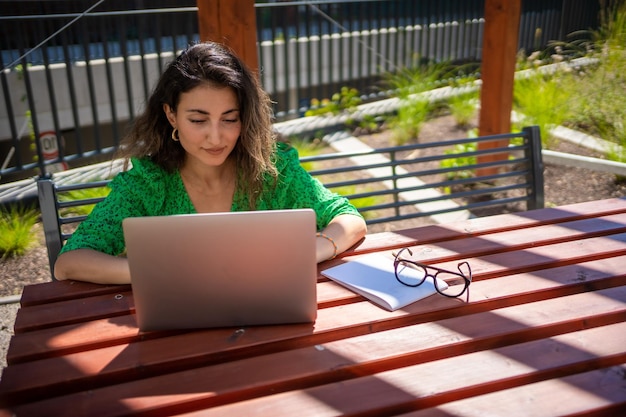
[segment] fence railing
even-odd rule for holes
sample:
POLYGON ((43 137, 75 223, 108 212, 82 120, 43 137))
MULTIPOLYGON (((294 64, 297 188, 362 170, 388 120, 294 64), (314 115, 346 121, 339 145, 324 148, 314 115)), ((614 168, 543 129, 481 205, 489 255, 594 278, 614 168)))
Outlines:
MULTIPOLYGON (((139 8, 140 2, 108 1, 84 15, 85 1, 74 0, 61 2, 1 2, 13 5, 0 11, 0 82, 3 98, 0 102, 0 183, 107 159, 117 147, 128 124, 141 109, 164 66, 181 49, 199 39, 195 0, 153 0, 149 9, 139 8)), ((344 86, 356 88, 366 101, 385 97, 380 82, 382 75, 404 67, 411 67, 424 60, 479 62, 481 57, 484 0, 314 0, 256 4, 261 82, 276 103, 275 112, 278 121, 301 116, 310 106, 311 99, 328 98, 344 86)), ((519 49, 537 49, 576 30, 597 27, 598 2, 583 0, 523 0, 519 49)))

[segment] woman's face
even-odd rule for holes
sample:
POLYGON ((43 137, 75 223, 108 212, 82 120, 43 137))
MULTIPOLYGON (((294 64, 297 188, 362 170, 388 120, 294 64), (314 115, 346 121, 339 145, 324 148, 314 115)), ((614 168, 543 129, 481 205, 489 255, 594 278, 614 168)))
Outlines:
POLYGON ((189 158, 206 166, 218 166, 222 165, 235 147, 241 131, 240 111, 235 91, 229 87, 217 87, 206 85, 202 85, 180 95, 177 111, 173 111, 169 105, 164 104, 164 110, 171 125, 178 130, 178 137, 189 158))

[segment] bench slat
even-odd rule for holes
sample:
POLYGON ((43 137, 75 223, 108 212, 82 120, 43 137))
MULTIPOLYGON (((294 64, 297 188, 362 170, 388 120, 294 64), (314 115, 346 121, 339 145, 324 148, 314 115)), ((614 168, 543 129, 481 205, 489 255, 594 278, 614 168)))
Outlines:
POLYGON ((16 334, 60 325, 65 325, 84 322, 86 316, 91 320, 102 317, 114 317, 127 314, 134 313, 134 302, 131 291, 127 286, 123 286, 127 291, 118 291, 101 295, 96 295, 80 300, 62 301, 24 308, 21 314, 15 319, 14 330, 16 334))
MULTIPOLYGON (((436 242, 432 243, 421 241, 412 249, 413 253, 412 259, 427 263, 438 263, 479 257, 523 250, 537 250, 537 248, 543 247, 552 252, 549 246, 562 245, 568 246, 568 242, 575 241, 577 245, 589 239, 596 238, 602 238, 622 240, 620 234, 626 233, 626 215, 621 214, 599 218, 587 219, 555 225, 540 225, 536 227, 522 229, 513 235, 509 232, 500 232, 444 242, 436 242)), ((407 252, 402 256, 411 257, 407 252)))

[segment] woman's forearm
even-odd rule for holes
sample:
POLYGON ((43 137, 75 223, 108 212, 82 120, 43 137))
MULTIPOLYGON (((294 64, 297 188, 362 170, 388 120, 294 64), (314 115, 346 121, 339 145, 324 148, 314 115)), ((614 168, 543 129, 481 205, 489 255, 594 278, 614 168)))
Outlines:
POLYGON ((103 284, 126 284, 130 283, 130 273, 127 259, 123 257, 116 257, 93 250, 89 249, 79 249, 67 252, 60 255, 55 263, 54 272, 55 277, 60 280, 70 279, 75 280, 103 284))
POLYGON ((325 237, 318 237, 316 244, 317 261, 321 262, 345 251, 351 247, 365 236, 367 230, 365 222, 361 217, 350 214, 346 214, 335 217, 321 232, 325 237))

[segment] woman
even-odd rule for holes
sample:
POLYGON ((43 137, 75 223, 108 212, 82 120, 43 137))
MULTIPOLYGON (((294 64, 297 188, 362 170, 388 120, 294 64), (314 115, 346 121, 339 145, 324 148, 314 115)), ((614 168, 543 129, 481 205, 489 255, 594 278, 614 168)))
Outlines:
POLYGON ((366 224, 356 209, 344 198, 330 192, 300 166, 297 151, 285 144, 276 142, 272 129, 270 100, 255 77, 237 56, 223 46, 213 43, 201 43, 190 47, 169 64, 148 101, 146 111, 137 118, 120 151, 122 157, 132 164, 132 169, 121 173, 112 181, 110 195, 97 206, 66 243, 55 265, 56 279, 70 279, 102 283, 130 283, 130 276, 123 237, 122 220, 129 217, 253 210, 312 208, 316 213, 318 231, 316 244, 317 262, 329 259, 344 251, 361 239, 366 234, 366 224))

